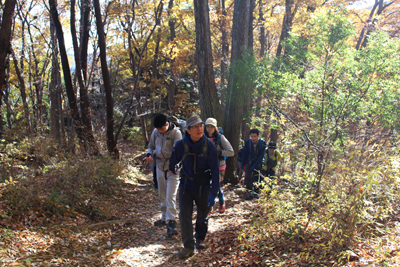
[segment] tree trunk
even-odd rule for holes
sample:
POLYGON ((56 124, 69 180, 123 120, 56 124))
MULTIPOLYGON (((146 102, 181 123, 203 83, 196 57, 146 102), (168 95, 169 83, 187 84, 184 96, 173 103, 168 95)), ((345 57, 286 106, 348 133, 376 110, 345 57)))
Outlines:
POLYGON ((85 82, 86 82, 86 87, 89 79, 87 76, 87 66, 88 48, 89 38, 90 26, 89 19, 91 9, 90 6, 90 0, 82 0, 81 3, 81 24, 80 45, 80 56, 81 68, 85 82))
MULTIPOLYGON (((282 55, 283 45, 284 41, 289 37, 290 37, 290 33, 292 28, 293 20, 297 9, 293 10, 294 2, 293 0, 285 0, 285 15, 283 19, 281 33, 276 55, 276 57, 280 57, 282 55)), ((278 136, 278 130, 274 129, 271 129, 270 137, 270 141, 272 141, 277 142, 278 136)), ((287 54, 286 48, 283 52, 284 55, 287 54)))
POLYGON ((203 121, 209 117, 213 117, 220 121, 222 120, 221 112, 215 81, 213 66, 213 61, 211 45, 209 12, 208 5, 208 0, 194 0, 195 23, 196 35, 196 61, 198 76, 198 84, 200 100, 201 114, 203 121))
MULTIPOLYGON (((283 43, 290 35, 290 33, 292 26, 294 17, 296 12, 292 9, 294 5, 294 0, 285 0, 285 15, 283 19, 281 33, 276 55, 278 57, 282 55, 283 43)), ((285 53, 284 51, 283 54, 285 53)))
POLYGON ((266 48, 266 40, 265 31, 264 16, 262 8, 263 8, 262 0, 259 0, 259 15, 260 33, 260 50, 259 54, 260 58, 264 57, 266 48))
POLYGON ((94 4, 97 31, 98 35, 98 42, 100 50, 101 67, 104 85, 106 95, 107 115, 107 144, 108 150, 110 154, 117 158, 119 157, 119 152, 117 148, 116 143, 114 139, 114 128, 113 105, 113 100, 111 83, 108 69, 107 65, 106 46, 105 37, 102 18, 101 15, 99 0, 94 0, 93 4, 94 4))
POLYGON ((26 122, 27 130, 30 135, 31 132, 31 127, 29 111, 29 107, 27 101, 26 88, 25 86, 24 75, 21 71, 18 65, 18 61, 16 57, 15 53, 12 49, 12 53, 14 64, 15 70, 20 83, 19 89, 20 89, 22 101, 23 103, 25 118, 26 122))
MULTIPOLYGON (((174 59, 170 59, 170 65, 171 71, 170 69, 171 74, 169 86, 168 101, 168 105, 170 110, 174 115, 175 111, 175 98, 176 92, 177 78, 175 77, 174 70, 174 66, 173 66, 175 61, 174 59)), ((174 4, 174 0, 170 0, 169 2, 168 9, 168 21, 170 32, 170 37, 169 39, 171 43, 174 41, 176 34, 175 29, 176 19, 172 17, 172 9, 174 4)), ((172 48, 170 51, 170 57, 172 57, 172 48)))
MULTIPOLYGON (((31 53, 29 55, 30 60, 29 64, 31 67, 31 56, 33 57, 35 69, 34 67, 34 73, 33 77, 34 81, 33 83, 35 87, 36 95, 36 118, 38 122, 42 122, 43 102, 43 91, 42 78, 44 71, 47 67, 48 61, 47 57, 43 63, 43 67, 42 71, 39 71, 39 61, 37 58, 36 53, 34 47, 34 41, 33 36, 29 22, 27 24, 27 28, 29 35, 31 44, 30 49, 31 49, 31 53)), ((32 102, 33 100, 33 93, 31 93, 32 102)), ((31 70, 33 68, 30 68, 30 72, 31 70)), ((25 20, 27 20, 26 17, 25 20)), ((32 76, 31 74, 30 77, 32 76)))
MULTIPOLYGON (((12 108, 9 102, 9 94, 10 90, 9 85, 9 76, 10 72, 9 65, 9 60, 7 60, 7 66, 6 70, 7 70, 4 89, 5 87, 4 103, 6 104, 7 110, 6 115, 8 127, 11 131, 12 127, 12 123, 11 118, 12 112, 12 108)), ((2 123, 2 119, 0 119, 0 123, 2 123)), ((14 120, 16 120, 15 115, 14 116, 14 120)))
POLYGON ((83 125, 84 129, 85 138, 88 142, 88 153, 91 155, 95 155, 99 154, 98 148, 92 131, 91 114, 90 107, 87 90, 82 77, 81 66, 80 54, 78 46, 77 35, 75 24, 75 0, 71 0, 71 32, 74 50, 76 70, 75 72, 78 80, 80 91, 80 105, 83 125))
MULTIPOLYGON (((227 13, 225 5, 225 0, 221 0, 221 9, 222 13, 221 22, 221 47, 222 57, 220 66, 221 72, 220 90, 221 94, 221 106, 222 110, 225 110, 226 104, 226 95, 227 89, 225 81, 227 77, 228 55, 229 53, 228 36, 226 27, 227 23, 227 13)), ((222 120, 220 123, 222 126, 224 122, 224 115, 225 115, 222 111, 221 114, 223 116, 222 120)))
POLYGON ((61 122, 63 123, 60 116, 62 111, 60 97, 60 90, 57 88, 62 85, 58 83, 60 74, 59 71, 58 50, 57 45, 57 39, 54 24, 51 19, 50 26, 51 39, 52 51, 52 61, 51 76, 51 80, 49 88, 50 94, 50 134, 55 140, 60 141, 61 137, 61 122))
MULTIPOLYGON (((4 4, 3 13, 1 24, 0 33, 0 107, 2 104, 3 91, 5 79, 5 72, 7 63, 6 62, 7 56, 10 52, 11 47, 12 25, 16 0, 6 0, 4 4)), ((1 109, 0 110, 0 137, 3 133, 3 123, 1 109)))
POLYGON ((68 61, 68 57, 66 51, 62 27, 58 17, 57 6, 55 0, 49 0, 50 11, 52 19, 54 23, 58 40, 59 47, 64 78, 69 105, 71 111, 71 115, 75 128, 78 137, 80 141, 84 148, 86 148, 86 142, 82 124, 79 112, 78 113, 77 101, 72 82, 70 70, 68 61))
MULTIPOLYGON (((247 93, 244 96, 243 116, 244 120, 242 122, 241 132, 244 139, 247 139, 250 134, 250 129, 249 125, 251 122, 251 112, 253 108, 253 99, 252 94, 254 91, 254 84, 248 84, 246 85, 250 88, 246 88, 247 93)), ((249 27, 248 32, 248 46, 247 50, 249 51, 253 51, 254 40, 253 36, 253 22, 254 18, 253 13, 255 6, 255 0, 250 0, 250 15, 248 26, 249 27)))
MULTIPOLYGON (((251 8, 251 2, 247 0, 235 0, 234 12, 233 16, 232 37, 231 65, 228 83, 227 100, 227 105, 225 110, 224 129, 227 138, 233 146, 234 151, 238 151, 239 147, 240 132, 243 116, 244 97, 247 92, 245 89, 238 86, 241 75, 238 71, 237 65, 242 58, 245 50, 249 48, 249 25, 251 16, 250 12, 251 8)), ((236 174, 237 153, 235 156, 227 158, 227 166, 225 179, 229 181, 233 184, 237 184, 238 180, 236 174)))

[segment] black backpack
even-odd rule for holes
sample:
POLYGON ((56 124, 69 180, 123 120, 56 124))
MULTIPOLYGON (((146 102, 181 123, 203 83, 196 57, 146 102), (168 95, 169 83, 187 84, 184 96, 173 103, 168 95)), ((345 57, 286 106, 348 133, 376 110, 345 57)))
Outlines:
POLYGON ((181 160, 182 165, 187 155, 193 155, 194 157, 194 172, 195 176, 194 179, 187 177, 187 175, 183 178, 193 180, 195 184, 203 186, 204 185, 210 185, 211 177, 211 170, 209 169, 204 170, 198 169, 197 170, 196 163, 197 156, 200 156, 204 157, 207 162, 208 152, 208 144, 209 140, 210 139, 206 138, 204 143, 202 152, 201 154, 197 154, 193 152, 189 151, 192 149, 188 146, 184 140, 182 141, 184 146, 184 153, 181 160))

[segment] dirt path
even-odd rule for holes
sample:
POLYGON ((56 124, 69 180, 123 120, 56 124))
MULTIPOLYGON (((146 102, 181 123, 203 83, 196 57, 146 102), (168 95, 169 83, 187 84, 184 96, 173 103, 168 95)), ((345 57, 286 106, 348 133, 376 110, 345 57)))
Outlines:
MULTIPOLYGON (((181 238, 180 234, 172 238, 166 237, 166 227, 153 227, 154 221, 160 218, 159 204, 157 191, 151 188, 151 182, 147 181, 139 181, 142 186, 142 201, 137 204, 147 211, 143 217, 139 218, 140 222, 134 226, 123 229, 112 237, 112 242, 116 247, 121 246, 121 248, 110 262, 110 266, 210 266, 214 265, 219 266, 224 264, 218 262, 224 259, 225 254, 229 253, 224 246, 219 247, 219 242, 222 242, 221 237, 232 236, 248 220, 244 219, 249 215, 248 211, 243 210, 247 204, 243 206, 241 200, 236 193, 232 189, 226 190, 227 210, 223 215, 215 211, 211 214, 209 224, 209 232, 206 241, 207 247, 205 250, 186 260, 179 260, 176 255, 182 248, 181 238), (123 239, 129 239, 130 246, 124 246, 123 239)), ((138 216, 136 215, 133 207, 130 211, 132 217, 138 216)), ((236 190, 236 192, 241 192, 241 190, 236 190)))
MULTIPOLYGON (((136 183, 126 183, 123 190, 119 196, 115 196, 117 208, 114 212, 115 222, 101 222, 104 224, 94 224, 84 217, 77 216, 55 224, 43 226, 22 227, 12 230, 0 229, 0 266, 50 266, 206 266, 239 265, 242 260, 247 261, 246 257, 239 256, 240 251, 237 247, 237 235, 249 220, 251 207, 257 205, 255 201, 243 202, 239 196, 243 190, 236 188, 224 188, 227 206, 224 215, 214 211, 209 218, 209 231, 206 241, 207 248, 203 251, 186 260, 179 260, 176 255, 182 248, 181 238, 180 234, 172 238, 166 238, 166 227, 157 227, 153 226, 154 221, 160 218, 158 192, 154 189, 149 174, 136 183)), ((249 266, 246 262, 243 266, 249 266)))

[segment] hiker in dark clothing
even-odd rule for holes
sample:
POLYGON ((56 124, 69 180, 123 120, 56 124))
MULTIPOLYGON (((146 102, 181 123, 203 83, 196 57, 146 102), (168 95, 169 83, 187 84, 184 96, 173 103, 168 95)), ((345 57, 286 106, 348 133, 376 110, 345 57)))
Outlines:
POLYGON ((264 156, 266 145, 266 143, 263 139, 259 138, 259 129, 252 129, 250 132, 250 139, 246 140, 242 154, 242 159, 241 166, 242 170, 246 164, 245 177, 246 189, 250 190, 249 191, 245 198, 246 200, 250 200, 254 198, 258 198, 259 190, 254 190, 254 183, 259 180, 260 171, 262 170, 264 156))
POLYGON ((208 215, 211 207, 216 204, 214 203, 220 188, 219 181, 219 166, 218 153, 215 146, 204 134, 204 127, 203 122, 199 116, 192 116, 187 121, 187 129, 184 138, 176 144, 172 153, 169 164, 169 170, 173 173, 177 174, 177 166, 181 161, 182 165, 180 172, 181 179, 179 189, 180 224, 182 240, 184 247, 177 255, 181 259, 189 257, 194 254, 194 246, 198 250, 205 248, 205 240, 208 228, 208 215), (196 204, 197 212, 195 231, 196 245, 194 241, 192 221, 193 209, 193 202, 196 204))

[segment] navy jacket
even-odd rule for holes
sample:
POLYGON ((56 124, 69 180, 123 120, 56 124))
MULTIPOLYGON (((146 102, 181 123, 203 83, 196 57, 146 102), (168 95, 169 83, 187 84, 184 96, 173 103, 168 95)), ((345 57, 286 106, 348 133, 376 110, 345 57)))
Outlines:
POLYGON ((243 148, 241 166, 242 170, 247 163, 246 167, 246 171, 251 171, 257 170, 261 171, 262 166, 266 147, 266 143, 263 139, 259 138, 256 151, 255 152, 254 147, 251 139, 246 140, 245 144, 243 148))
MULTIPOLYGON (((216 197, 220 188, 219 166, 218 153, 215 145, 208 139, 207 156, 207 162, 204 157, 197 156, 197 169, 205 170, 210 169, 211 171, 211 185, 202 186, 202 190, 211 187, 211 193, 213 193, 216 197)), ((203 149, 204 143, 207 137, 203 134, 202 138, 196 143, 193 143, 189 134, 186 131, 184 138, 176 143, 171 155, 169 163, 169 170, 174 173, 177 165, 181 160, 183 156, 184 152, 184 148, 183 141, 187 144, 189 148, 192 147, 192 151, 198 155, 203 154, 203 149)), ((184 174, 190 178, 194 179, 194 155, 190 155, 188 154, 184 160, 182 164, 181 175, 184 174)), ((201 190, 200 185, 195 184, 193 180, 189 179, 181 179, 180 185, 190 190, 201 190)))

